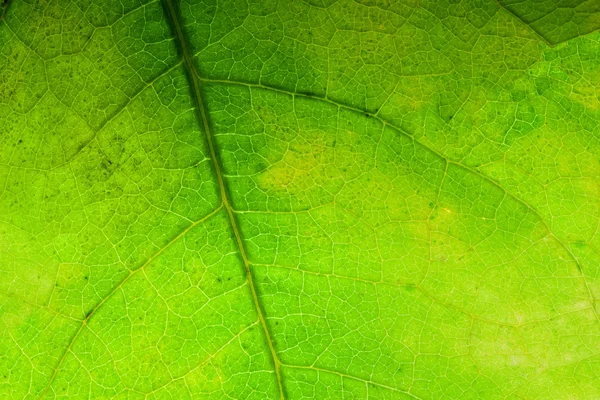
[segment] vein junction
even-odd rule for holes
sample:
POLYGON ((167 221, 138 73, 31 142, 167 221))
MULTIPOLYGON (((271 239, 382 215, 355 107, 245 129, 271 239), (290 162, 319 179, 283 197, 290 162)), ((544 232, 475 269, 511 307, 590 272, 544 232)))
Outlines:
POLYGON ((281 372, 281 364, 274 345, 258 295, 257 289, 244 246, 234 211, 231 205, 226 184, 221 169, 220 160, 215 147, 214 138, 211 132, 207 111, 202 98, 201 83, 179 20, 178 11, 172 0, 164 0, 164 7, 169 20, 175 32, 176 37, 193 90, 193 96, 196 103, 197 114, 206 136, 214 171, 218 184, 222 203, 227 212, 231 228, 234 234, 238 250, 243 262, 247 280, 248 280, 254 305, 269 348, 278 384, 280 399, 286 399, 281 372))

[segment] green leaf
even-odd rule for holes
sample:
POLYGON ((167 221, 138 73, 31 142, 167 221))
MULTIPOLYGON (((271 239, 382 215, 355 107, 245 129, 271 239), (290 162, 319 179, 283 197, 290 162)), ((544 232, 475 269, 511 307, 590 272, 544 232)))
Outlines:
POLYGON ((595 1, 489 0, 149 0, 4 0, 0 22, 0 397, 4 399, 469 399, 600 399, 600 32, 600 11, 595 1))

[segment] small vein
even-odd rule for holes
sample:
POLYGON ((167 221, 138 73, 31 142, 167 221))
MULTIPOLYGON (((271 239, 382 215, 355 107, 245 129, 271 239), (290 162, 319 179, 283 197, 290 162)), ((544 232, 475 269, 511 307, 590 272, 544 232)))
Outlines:
POLYGON ((415 289, 420 292, 432 302, 457 312, 477 321, 498 326, 514 328, 520 328, 541 323, 548 322, 566 315, 588 310, 593 308, 593 306, 573 309, 547 318, 543 318, 519 323, 513 323, 494 320, 477 315, 458 306, 439 299, 418 284, 408 282, 406 283, 400 283, 381 280, 378 281, 341 275, 332 273, 326 273, 318 272, 277 264, 267 264, 251 263, 255 266, 288 270, 303 274, 311 275, 329 279, 336 279, 362 283, 376 286, 379 285, 403 289, 415 289))
MULTIPOLYGON (((75 158, 96 139, 103 128, 125 111, 130 104, 149 88, 153 86, 156 82, 174 70, 182 64, 181 59, 180 61, 155 77, 154 79, 147 83, 135 93, 121 106, 119 110, 110 115, 99 127, 95 129, 90 126, 84 118, 77 114, 94 133, 90 138, 79 146, 79 149, 64 162, 51 168, 53 169, 57 169, 69 163, 75 158)), ((56 99, 62 103, 65 107, 69 107, 63 102, 53 93, 56 99)))
POLYGON ((340 376, 340 377, 354 380, 362 382, 368 385, 371 385, 387 389, 393 391, 397 392, 402 393, 415 399, 421 399, 414 395, 409 392, 387 385, 369 380, 357 377, 353 375, 348 374, 329 369, 312 366, 304 366, 285 364, 281 364, 285 367, 293 369, 303 369, 314 370, 320 372, 328 373, 340 376))
POLYGON ((50 311, 54 314, 63 318, 73 320, 81 323, 84 320, 77 318, 75 318, 66 314, 64 314, 48 306, 38 304, 21 297, 15 294, 1 290, 0 289, 0 294, 9 298, 15 300, 22 302, 30 306, 50 311))
POLYGON ((552 43, 545 37, 539 32, 515 13, 505 6, 498 0, 494 0, 500 9, 510 15, 512 18, 517 20, 520 24, 524 26, 538 38, 550 47, 554 47, 557 43, 552 43))
POLYGON ((258 324, 259 324, 259 321, 255 321, 243 329, 239 332, 235 334, 226 342, 220 347, 207 357, 198 364, 188 371, 180 376, 173 378, 168 382, 154 389, 146 394, 146 398, 151 394, 157 392, 161 389, 172 383, 185 378, 190 374, 205 365, 211 360, 223 351, 223 350, 240 337, 246 332, 258 324))

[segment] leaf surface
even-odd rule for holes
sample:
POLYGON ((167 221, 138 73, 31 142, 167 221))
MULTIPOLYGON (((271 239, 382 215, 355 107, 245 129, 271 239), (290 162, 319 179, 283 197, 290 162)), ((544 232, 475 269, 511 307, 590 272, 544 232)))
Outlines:
POLYGON ((599 397, 600 303, 600 50, 600 14, 594 2, 479 0, 443 1, 83 0, 5 1, 0 24, 0 373, 1 398, 244 399, 594 399, 599 397))

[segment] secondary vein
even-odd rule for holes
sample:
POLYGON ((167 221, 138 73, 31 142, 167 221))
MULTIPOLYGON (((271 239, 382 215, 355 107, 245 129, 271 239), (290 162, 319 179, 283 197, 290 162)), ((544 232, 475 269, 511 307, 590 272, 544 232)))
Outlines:
POLYGON ((93 308, 85 317, 82 321, 78 329, 72 337, 67 347, 63 353, 48 383, 40 396, 40 400, 44 399, 48 392, 58 373, 68 354, 71 350, 75 342, 89 321, 106 302, 118 291, 136 274, 141 271, 150 264, 165 251, 184 236, 191 230, 209 219, 218 213, 222 209, 223 205, 221 204, 211 212, 189 226, 150 257, 149 257, 145 263, 136 269, 130 271, 128 275, 103 298, 93 308))
POLYGON ((10 5, 11 1, 12 0, 4 0, 2 3, 1 11, 0 16, 0 21, 4 20, 5 18, 6 13, 10 5))
POLYGON ((214 172, 216 176, 222 202, 227 212, 231 228, 234 234, 239 253, 242 259, 246 275, 256 311, 268 345, 276 376, 281 400, 286 399, 281 372, 281 363, 276 352, 261 304, 258 296, 257 289, 250 267, 250 263, 247 256, 233 208, 230 201, 228 192, 221 168, 220 159, 216 150, 215 140, 212 134, 208 118, 208 111, 202 99, 201 80, 197 71, 180 23, 177 9, 171 0, 163 0, 164 7, 177 39, 184 61, 192 88, 193 97, 196 104, 197 115, 204 130, 206 136, 210 154, 213 164, 214 172))

